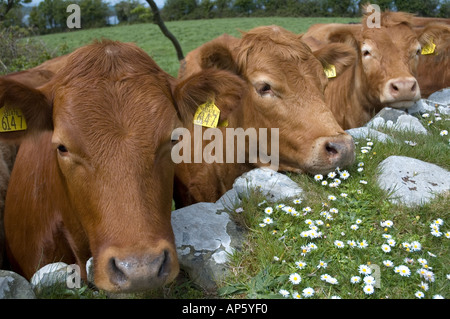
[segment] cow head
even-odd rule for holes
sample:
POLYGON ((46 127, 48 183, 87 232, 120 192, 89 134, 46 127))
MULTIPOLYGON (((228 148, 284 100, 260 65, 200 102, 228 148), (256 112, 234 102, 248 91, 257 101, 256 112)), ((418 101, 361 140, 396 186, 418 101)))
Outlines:
POLYGON ((334 64, 338 69, 345 68, 355 57, 351 50, 341 50, 336 56, 331 53, 336 47, 325 49, 314 55, 309 48, 301 41, 301 37, 277 26, 257 27, 243 34, 241 39, 235 39, 226 44, 215 41, 201 47, 198 60, 202 69, 211 68, 226 69, 240 76, 245 82, 246 94, 242 109, 236 110, 238 114, 229 126, 247 128, 279 128, 279 150, 280 169, 314 173, 330 171, 336 167, 350 164, 354 159, 354 146, 352 138, 341 129, 324 101, 324 89, 327 84, 323 63, 334 64))
POLYGON ((397 108, 407 108, 411 106, 421 97, 418 83, 415 76, 422 47, 427 43, 427 33, 417 35, 412 28, 411 23, 412 15, 407 13, 387 11, 380 13, 380 26, 368 23, 369 15, 363 17, 361 26, 353 26, 341 25, 331 29, 326 40, 330 42, 341 42, 351 45, 358 54, 357 83, 366 94, 369 104, 377 106, 387 106, 397 108))
MULTIPOLYGON (((67 238, 76 260, 84 267, 88 255, 94 256, 94 283, 100 288, 115 292, 139 291, 159 286, 174 279, 179 269, 171 224, 171 212, 173 177, 173 164, 170 157, 172 130, 191 120, 197 105, 196 99, 205 100, 217 92, 217 85, 235 86, 233 91, 239 91, 242 84, 238 77, 223 71, 206 71, 179 83, 162 71, 148 55, 134 45, 105 41, 78 49, 68 57, 68 62, 48 84, 41 88, 34 89, 13 81, 0 80, 0 105, 21 110, 28 122, 28 130, 0 134, 2 140, 21 140, 37 144, 44 131, 51 132, 51 138, 44 141, 51 153, 47 164, 57 167, 56 175, 63 189, 63 207, 59 207, 67 238)), ((239 104, 240 96, 234 95, 222 99, 220 105, 225 114, 239 104)), ((48 201, 52 201, 52 194, 42 194, 48 201)), ((15 169, 20 169, 20 163, 16 163, 15 169)))

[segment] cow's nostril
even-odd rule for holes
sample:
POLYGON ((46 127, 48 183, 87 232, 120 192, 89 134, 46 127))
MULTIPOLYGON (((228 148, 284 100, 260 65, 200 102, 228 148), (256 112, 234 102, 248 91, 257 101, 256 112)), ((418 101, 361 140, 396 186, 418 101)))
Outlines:
POLYGON ((337 147, 337 145, 331 142, 330 142, 326 144, 326 149, 327 153, 331 155, 335 155, 339 153, 337 147))
POLYGON ((398 87, 394 84, 392 84, 391 87, 393 91, 398 92, 399 91, 398 87))
POLYGON ((159 269, 158 273, 158 277, 162 277, 167 276, 168 272, 169 258, 170 260, 169 253, 167 250, 164 250, 163 260, 159 269))
POLYGON ((118 283, 123 282, 127 280, 127 277, 120 264, 120 263, 117 262, 116 258, 112 257, 109 261, 109 267, 111 270, 111 275, 112 273, 111 279, 116 283, 118 283))
POLYGON ((416 80, 411 88, 411 91, 414 92, 415 92, 417 87, 417 83, 416 80))

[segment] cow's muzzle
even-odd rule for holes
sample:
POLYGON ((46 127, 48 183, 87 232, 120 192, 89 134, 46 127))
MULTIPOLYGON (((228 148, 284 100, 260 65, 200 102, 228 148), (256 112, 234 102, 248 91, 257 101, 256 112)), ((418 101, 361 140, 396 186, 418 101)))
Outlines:
POLYGON ((338 167, 342 168, 351 165, 355 159, 355 145, 352 137, 348 134, 344 133, 336 136, 328 137, 321 137, 316 139, 313 148, 313 158, 311 164, 306 170, 310 173, 315 174, 323 174, 331 171, 338 167))
POLYGON ((171 281, 177 276, 179 269, 178 260, 174 250, 169 246, 158 250, 158 252, 151 251, 142 253, 125 253, 119 249, 112 248, 107 250, 104 255, 99 258, 100 264, 96 266, 96 262, 94 258, 95 270, 94 277, 95 284, 100 288, 112 292, 118 292, 122 293, 129 292, 137 292, 149 290, 157 288, 171 281), (97 274, 101 275, 99 276, 97 281, 97 274))

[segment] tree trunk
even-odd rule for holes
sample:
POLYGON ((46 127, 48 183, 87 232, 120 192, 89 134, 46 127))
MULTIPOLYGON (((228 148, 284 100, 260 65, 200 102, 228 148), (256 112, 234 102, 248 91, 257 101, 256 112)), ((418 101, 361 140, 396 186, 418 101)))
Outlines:
POLYGON ((162 32, 166 37, 170 39, 174 46, 177 54, 178 60, 180 61, 184 59, 184 56, 181 47, 179 43, 173 34, 169 31, 165 25, 163 20, 162 19, 158 8, 156 4, 153 0, 146 0, 147 2, 150 6, 153 13, 154 20, 157 25, 158 25, 162 32))

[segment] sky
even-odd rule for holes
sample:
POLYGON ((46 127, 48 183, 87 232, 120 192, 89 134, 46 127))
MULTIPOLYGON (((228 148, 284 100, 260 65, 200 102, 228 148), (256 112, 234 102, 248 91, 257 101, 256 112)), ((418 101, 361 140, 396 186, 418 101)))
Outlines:
MULTIPOLYGON (((41 2, 43 0, 32 0, 32 2, 28 4, 24 4, 24 5, 29 6, 35 6, 41 2)), ((156 4, 157 4, 159 8, 162 8, 165 2, 165 0, 154 0, 156 4)), ((121 1, 122 0, 104 0, 104 2, 114 4, 121 1)), ((148 5, 145 0, 141 0, 141 3, 148 5)))

